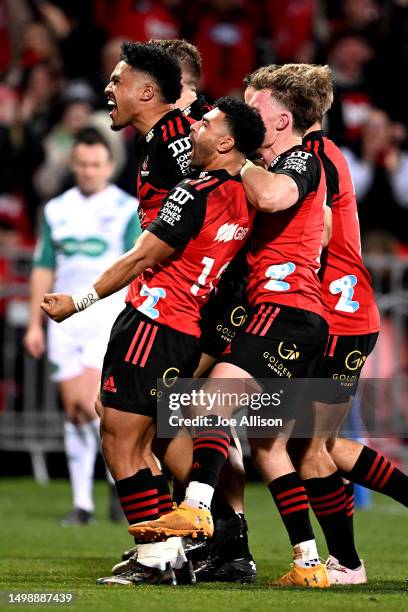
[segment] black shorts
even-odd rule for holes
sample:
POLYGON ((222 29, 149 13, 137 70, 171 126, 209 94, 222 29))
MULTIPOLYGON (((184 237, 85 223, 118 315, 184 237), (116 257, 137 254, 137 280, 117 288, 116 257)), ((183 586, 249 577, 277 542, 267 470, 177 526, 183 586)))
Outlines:
POLYGON ((341 403, 345 402, 356 393, 358 383, 365 361, 374 348, 379 334, 377 333, 349 336, 330 335, 327 344, 323 357, 317 364, 312 378, 327 379, 331 382, 326 385, 322 382, 317 389, 315 385, 313 393, 315 401, 326 403, 341 403))
POLYGON ((248 372, 256 379, 279 378, 307 378, 312 373, 316 366, 316 360, 322 356, 327 339, 328 329, 326 321, 317 314, 304 310, 287 306, 268 303, 258 305, 253 311, 247 322, 245 329, 234 338, 230 347, 218 361, 234 364, 248 372))
POLYGON ((220 357, 248 318, 249 309, 246 298, 246 287, 247 283, 246 270, 246 261, 244 255, 240 253, 234 260, 224 274, 218 286, 201 311, 201 352, 216 358, 220 357))
POLYGON ((156 418, 157 396, 157 380, 162 379, 166 387, 170 387, 180 377, 192 377, 200 358, 199 338, 185 334, 163 325, 157 324, 134 308, 130 303, 125 308, 119 315, 113 325, 103 364, 101 384, 101 400, 103 405, 127 412, 139 414, 156 418))
POLYGON ((265 303, 257 306, 248 320, 245 331, 241 332, 233 339, 231 346, 218 361, 233 364, 248 372, 259 384, 263 391, 269 394, 280 393, 280 403, 277 411, 269 407, 260 409, 256 415, 269 416, 273 413, 278 414, 286 421, 297 417, 299 407, 302 403, 308 378, 315 368, 317 360, 321 358, 327 341, 328 329, 326 321, 317 314, 293 307, 265 303), (297 381, 292 379, 302 379, 297 381))

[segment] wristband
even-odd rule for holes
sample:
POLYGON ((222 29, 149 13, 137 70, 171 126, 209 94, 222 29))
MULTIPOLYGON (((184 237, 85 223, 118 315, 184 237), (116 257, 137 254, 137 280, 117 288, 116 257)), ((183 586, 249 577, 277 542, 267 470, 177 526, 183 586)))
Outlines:
POLYGON ((77 313, 84 310, 96 302, 100 299, 94 287, 90 286, 86 291, 71 296, 75 306, 77 313))

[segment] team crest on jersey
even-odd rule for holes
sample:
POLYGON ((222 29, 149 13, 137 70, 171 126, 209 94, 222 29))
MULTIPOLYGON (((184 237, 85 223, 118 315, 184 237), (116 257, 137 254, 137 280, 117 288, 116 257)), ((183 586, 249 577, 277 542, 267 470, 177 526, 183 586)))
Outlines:
POLYGON ((141 176, 148 176, 150 171, 148 169, 148 156, 146 156, 146 157, 142 163, 141 168, 141 176))

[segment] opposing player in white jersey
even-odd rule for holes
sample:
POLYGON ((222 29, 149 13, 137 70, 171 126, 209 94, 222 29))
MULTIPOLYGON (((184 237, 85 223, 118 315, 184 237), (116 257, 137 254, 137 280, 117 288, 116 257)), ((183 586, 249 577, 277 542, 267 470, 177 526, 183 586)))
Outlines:
MULTIPOLYGON (((102 137, 94 128, 87 128, 78 135, 73 151, 73 170, 77 185, 46 204, 40 235, 34 258, 30 282, 30 319, 24 341, 26 348, 33 357, 38 358, 45 352, 46 344, 40 305, 43 294, 49 290, 60 291, 69 287, 72 291, 88 287, 91 281, 123 253, 130 249, 141 231, 137 210, 137 200, 109 182, 114 168, 109 147, 102 137)), ((47 349, 53 380, 57 382, 66 414, 64 439, 73 495, 73 509, 61 522, 65 525, 90 523, 93 519, 94 506, 92 492, 94 465, 99 446, 99 421, 93 404, 99 387, 102 364, 112 324, 123 307, 125 295, 121 292, 103 301, 94 308, 60 325, 49 320, 47 339, 47 349)), ((123 515, 119 506, 115 505, 116 494, 111 500, 110 517, 114 520, 123 515)))

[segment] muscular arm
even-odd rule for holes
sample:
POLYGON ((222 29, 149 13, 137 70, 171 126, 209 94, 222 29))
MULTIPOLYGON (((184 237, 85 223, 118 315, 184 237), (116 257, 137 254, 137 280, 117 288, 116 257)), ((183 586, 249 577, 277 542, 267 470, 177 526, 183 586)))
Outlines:
POLYGON ((272 213, 289 208, 297 202, 299 198, 299 190, 294 180, 287 175, 270 172, 247 161, 241 171, 242 180, 248 199, 254 207, 263 212, 267 212, 272 213))
MULTIPOLYGON (((173 254, 175 250, 146 229, 138 239, 134 247, 106 269, 93 285, 100 299, 107 297, 123 288, 148 268, 154 267, 160 261, 173 254)), ((71 296, 60 294, 46 294, 41 307, 46 314, 59 323, 76 312, 75 306, 71 296)))
POLYGON ((37 358, 41 356, 45 349, 45 337, 42 322, 42 312, 40 306, 42 300, 45 293, 51 290, 54 280, 54 271, 52 268, 40 267, 34 267, 30 277, 29 324, 24 339, 24 344, 26 349, 33 357, 37 358))
POLYGON ((94 284, 95 289, 101 299, 106 297, 116 292, 125 287, 138 276, 148 268, 152 268, 160 261, 171 255, 175 250, 146 229, 141 235, 132 249, 126 253, 104 272, 94 284))

